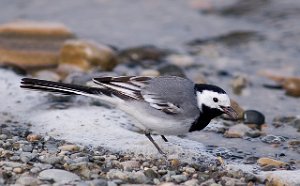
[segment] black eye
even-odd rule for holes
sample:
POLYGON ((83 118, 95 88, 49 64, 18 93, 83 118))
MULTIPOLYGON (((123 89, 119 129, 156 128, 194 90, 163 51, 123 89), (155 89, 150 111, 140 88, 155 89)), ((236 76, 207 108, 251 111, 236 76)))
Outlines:
POLYGON ((218 102, 218 98, 214 97, 213 100, 214 102, 218 102))

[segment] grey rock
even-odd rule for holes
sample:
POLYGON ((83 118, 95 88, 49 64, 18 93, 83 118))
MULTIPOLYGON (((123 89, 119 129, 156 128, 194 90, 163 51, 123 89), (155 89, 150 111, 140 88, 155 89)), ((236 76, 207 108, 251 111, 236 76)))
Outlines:
POLYGON ((20 148, 22 148, 22 151, 26 152, 30 152, 34 149, 33 148, 31 144, 28 144, 24 145, 20 148))
POLYGON ((91 186, 108 186, 108 182, 106 180, 102 179, 97 179, 90 181, 89 184, 91 186))
POLYGON ((107 186, 118 186, 116 183, 112 181, 108 181, 107 184, 107 186))
POLYGON ((120 163, 124 170, 129 171, 136 169, 138 169, 140 167, 140 163, 139 162, 134 160, 129 160, 131 161, 125 161, 120 163))
POLYGON ((112 169, 107 173, 107 178, 110 179, 119 179, 124 180, 128 179, 129 175, 124 172, 118 170, 112 169))
POLYGON ((210 179, 206 181, 201 183, 200 186, 209 186, 207 185, 212 186, 222 186, 218 184, 215 184, 217 183, 213 180, 215 179, 210 178, 212 179, 210 179))
POLYGON ((21 176, 21 177, 17 179, 16 183, 21 185, 28 186, 34 186, 38 185, 39 181, 38 179, 30 176, 21 176))
POLYGON ((107 174, 107 178, 110 179, 119 179, 125 181, 131 180, 132 182, 137 183, 145 183, 149 180, 147 178, 142 171, 135 172, 131 172, 125 171, 123 172, 115 169, 111 169, 107 174))
MULTIPOLYGON (((82 182, 74 182, 70 183, 73 185, 73 184, 77 186, 91 186, 91 184, 89 184, 89 183, 85 181, 80 181, 82 182)), ((59 183, 58 185, 60 185, 59 183)))
POLYGON ((273 135, 268 135, 261 138, 261 140, 262 142, 270 144, 279 144, 286 141, 287 139, 286 137, 273 135))
POLYGON ((38 178, 42 180, 52 180, 57 183, 63 184, 73 182, 81 179, 80 178, 80 177, 75 174, 64 170, 56 169, 47 169, 49 170, 45 170, 41 172, 40 171, 38 178))
POLYGON ((74 159, 75 164, 76 163, 85 162, 89 162, 89 158, 87 157, 81 157, 74 159))
POLYGON ((30 169, 30 172, 34 174, 35 174, 41 171, 41 169, 37 167, 34 167, 30 169))
POLYGON ((38 168, 42 170, 48 169, 52 168, 52 165, 48 164, 38 163, 34 163, 33 166, 38 168))
POLYGON ((160 177, 159 176, 159 174, 152 169, 150 168, 144 171, 145 176, 147 176, 147 177, 152 179, 160 177))
POLYGON ((224 136, 230 138, 242 138, 246 133, 252 131, 250 130, 252 129, 247 126, 243 124, 239 124, 235 125, 229 128, 229 130, 225 132, 224 136))
MULTIPOLYGON (((297 117, 293 116, 278 116, 274 118, 272 122, 272 125, 276 127, 276 128, 279 127, 286 125, 284 124, 292 125, 293 125, 293 124, 297 119, 297 117)), ((300 120, 299 118, 298 120, 300 120)))
POLYGON ((20 156, 12 156, 8 159, 10 160, 13 161, 17 161, 20 160, 20 156))
POLYGON ((187 176, 185 175, 172 175, 171 177, 176 183, 180 183, 183 182, 187 180, 187 176))
POLYGON ((243 176, 245 176, 245 182, 251 182, 249 181, 256 182, 257 181, 257 177, 253 174, 249 173, 247 173, 243 176))
POLYGON ((12 144, 8 142, 4 142, 2 145, 2 147, 6 149, 10 149, 12 145, 12 144))
POLYGON ((4 166, 14 168, 18 167, 22 167, 23 165, 23 164, 15 162, 3 161, 4 162, 0 162, 0 166, 4 166))
POLYGON ((30 161, 36 157, 37 155, 34 153, 27 152, 23 152, 20 154, 20 158, 22 162, 26 163, 30 161))
POLYGON ((3 140, 7 139, 7 135, 5 134, 0 134, 0 139, 3 140))
POLYGON ((265 175, 268 181, 267 180, 267 185, 285 185, 290 186, 288 185, 299 186, 300 184, 300 170, 292 170, 294 171, 288 170, 279 170, 281 171, 266 172, 265 175))
POLYGON ((53 155, 48 155, 50 154, 42 156, 39 157, 40 161, 42 161, 44 163, 52 164, 52 165, 60 162, 60 160, 61 162, 63 158, 61 155, 60 157, 53 155))
POLYGON ((47 149, 49 153, 56 153, 58 150, 57 144, 55 142, 49 141, 51 142, 47 142, 45 145, 45 146, 47 149))
POLYGON ((243 114, 244 123, 247 124, 252 124, 263 125, 265 122, 265 117, 261 112, 254 110, 246 110, 243 114))
POLYGON ((197 186, 198 184, 198 180, 196 179, 193 179, 189 180, 185 182, 184 181, 184 185, 189 186, 197 186))
POLYGON ((242 186, 243 185, 247 186, 247 185, 246 183, 241 181, 241 180, 233 178, 227 177, 226 178, 225 176, 221 178, 221 181, 222 185, 227 186, 238 185, 242 186))
POLYGON ((256 138, 260 136, 261 136, 262 133, 258 130, 251 130, 247 132, 246 131, 246 135, 252 138, 256 138))

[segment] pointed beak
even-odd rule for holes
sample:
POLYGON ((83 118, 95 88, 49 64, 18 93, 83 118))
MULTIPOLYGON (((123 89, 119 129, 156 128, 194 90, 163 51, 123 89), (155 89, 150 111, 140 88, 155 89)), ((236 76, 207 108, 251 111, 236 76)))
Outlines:
POLYGON ((229 107, 221 106, 221 108, 225 114, 226 114, 233 119, 237 119, 238 114, 236 112, 232 107, 228 106, 229 107))

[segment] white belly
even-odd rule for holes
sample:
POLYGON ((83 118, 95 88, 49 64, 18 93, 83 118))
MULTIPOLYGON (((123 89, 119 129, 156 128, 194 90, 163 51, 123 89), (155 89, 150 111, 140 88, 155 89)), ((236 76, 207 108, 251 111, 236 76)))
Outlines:
POLYGON ((130 104, 123 104, 118 106, 119 109, 125 112, 134 118, 136 121, 135 125, 142 130, 146 132, 154 132, 158 134, 165 135, 178 135, 187 133, 189 131, 191 123, 193 122, 191 119, 183 120, 178 121, 178 120, 173 119, 171 115, 168 117, 171 119, 165 118, 167 117, 161 118, 159 116, 155 116, 151 113, 145 112, 141 112, 138 110, 142 108, 137 108, 137 107, 130 104))

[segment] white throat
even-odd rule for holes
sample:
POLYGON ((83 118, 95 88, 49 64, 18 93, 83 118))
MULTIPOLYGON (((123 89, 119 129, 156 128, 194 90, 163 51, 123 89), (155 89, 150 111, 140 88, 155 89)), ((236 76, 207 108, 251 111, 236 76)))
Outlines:
POLYGON ((229 107, 230 105, 230 100, 227 94, 222 94, 215 92, 207 90, 204 90, 204 91, 196 93, 197 97, 197 101, 198 107, 202 112, 202 106, 205 105, 211 108, 214 108, 222 110, 220 106, 220 105, 223 106, 229 107), (215 103, 214 98, 217 98, 218 101, 216 102, 215 103))

